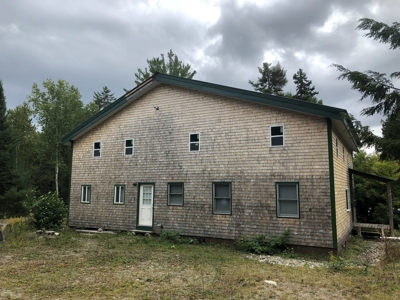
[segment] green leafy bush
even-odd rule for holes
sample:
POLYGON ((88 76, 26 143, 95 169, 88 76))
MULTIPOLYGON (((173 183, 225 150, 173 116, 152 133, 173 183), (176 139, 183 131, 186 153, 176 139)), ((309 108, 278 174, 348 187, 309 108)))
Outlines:
POLYGON ((289 234, 289 230, 287 230, 278 236, 273 234, 269 235, 261 235, 254 237, 245 237, 241 240, 236 241, 236 245, 243 250, 251 253, 260 254, 267 254, 272 255, 280 253, 287 248, 287 239, 289 234))
POLYGON ((160 233, 160 238, 165 241, 171 242, 177 244, 196 244, 199 242, 198 241, 192 238, 188 237, 181 237, 179 232, 177 231, 172 230, 168 230, 166 231, 162 231, 161 235, 160 233))
POLYGON ((31 207, 31 212, 34 224, 37 229, 58 230, 61 226, 67 213, 67 209, 62 199, 57 196, 56 192, 50 192, 46 194, 41 196, 31 207))

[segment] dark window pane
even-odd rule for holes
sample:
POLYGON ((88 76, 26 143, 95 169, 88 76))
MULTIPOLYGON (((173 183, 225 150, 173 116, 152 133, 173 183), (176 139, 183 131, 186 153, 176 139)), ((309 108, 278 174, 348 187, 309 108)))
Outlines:
POLYGON ((283 137, 271 137, 271 145, 274 146, 282 146, 283 144, 283 137))
POLYGON ((295 185, 279 185, 279 199, 290 199, 297 200, 297 186, 295 185))
POLYGON ((271 127, 271 136, 283 135, 283 126, 274 126, 276 127, 271 127))
POLYGON ((170 193, 173 194, 182 194, 183 192, 183 188, 182 184, 171 184, 170 187, 170 193))
POLYGON ((170 195, 169 200, 169 204, 176 205, 182 205, 183 203, 183 196, 181 195, 170 195))
POLYGON ((101 147, 101 143, 99 142, 95 142, 94 145, 94 149, 100 149, 101 147))
POLYGON ((85 187, 87 188, 87 197, 86 201, 89 202, 90 202, 91 196, 91 187, 87 186, 89 187, 85 187))
POLYGON ((199 142, 199 134, 191 134, 190 137, 190 142, 199 142))
POLYGON ((132 147, 133 145, 133 140, 126 140, 125 142, 125 146, 128 147, 132 147))
POLYGON ((191 143, 190 146, 190 151, 198 151, 199 149, 199 143, 191 143))
POLYGON ((118 202, 123 203, 124 203, 124 197, 125 191, 124 191, 125 189, 122 185, 120 188, 120 201, 118 202))
POLYGON ((94 155, 95 157, 99 157, 100 155, 100 150, 94 150, 94 155))
POLYGON ((228 198, 224 198, 222 199, 215 199, 215 211, 218 212, 230 212, 230 199, 228 198))
POLYGON ((230 198, 230 193, 229 184, 216 184, 215 187, 215 197, 220 198, 218 197, 230 198))
POLYGON ((120 192, 119 187, 115 187, 115 202, 119 202, 119 196, 120 192))
POLYGON ((278 203, 280 203, 280 214, 283 215, 298 215, 297 205, 297 201, 295 200, 282 200, 278 203))
POLYGON ((133 153, 133 148, 126 148, 125 151, 125 155, 132 155, 133 153))

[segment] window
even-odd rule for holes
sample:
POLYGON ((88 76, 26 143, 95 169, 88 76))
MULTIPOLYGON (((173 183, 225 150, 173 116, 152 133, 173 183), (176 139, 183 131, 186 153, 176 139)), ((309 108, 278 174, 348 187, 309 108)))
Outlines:
POLYGON ((216 214, 231 214, 232 201, 231 192, 231 183, 227 182, 220 182, 218 183, 213 183, 213 213, 216 214))
POLYGON ((190 134, 189 139, 189 151, 200 151, 200 134, 198 133, 193 133, 195 134, 190 134))
POLYGON ((339 150, 338 143, 338 139, 336 138, 335 137, 336 141, 336 155, 338 158, 338 150, 339 152, 338 148, 339 150))
POLYGON ((125 186, 123 185, 115 185, 114 190, 114 204, 124 204, 125 196, 125 186))
POLYGON ((126 139, 125 142, 125 151, 124 149, 125 156, 132 156, 134 152, 134 140, 132 139, 126 139))
POLYGON ((285 183, 276 183, 277 210, 277 216, 279 217, 296 218, 300 218, 299 209, 299 184, 297 183, 283 182, 285 183))
POLYGON ((343 163, 345 160, 345 149, 343 144, 342 146, 342 151, 343 163))
POLYGON ((184 184, 182 183, 168 183, 168 205, 174 205, 183 206, 184 192, 184 184))
POLYGON ((347 211, 350 211, 351 209, 351 199, 350 190, 348 189, 346 189, 346 207, 347 211))
POLYGON ((272 147, 279 146, 283 146, 284 144, 284 127, 282 126, 271 126, 270 129, 270 146, 272 147))
POLYGON ((94 142, 93 149, 93 157, 100 157, 101 155, 101 142, 94 142))
POLYGON ((90 203, 91 199, 91 186, 89 185, 82 185, 81 190, 81 203, 90 203))

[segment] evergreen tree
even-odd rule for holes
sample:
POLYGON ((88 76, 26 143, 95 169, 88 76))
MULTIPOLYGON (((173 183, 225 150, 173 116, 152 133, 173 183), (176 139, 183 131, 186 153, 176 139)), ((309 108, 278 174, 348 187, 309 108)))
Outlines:
POLYGON ((111 94, 111 90, 109 90, 107 86, 104 86, 102 91, 100 92, 94 92, 93 101, 98 107, 98 109, 99 111, 116 100, 116 99, 114 96, 114 94, 111 94))
POLYGON ((14 142, 12 133, 11 128, 8 123, 6 117, 7 108, 6 107, 6 99, 4 93, 3 84, 0 79, 0 197, 4 196, 5 192, 9 189, 13 180, 12 171, 13 167, 11 157, 11 148, 14 142))
POLYGON ((286 77, 286 71, 280 66, 279 62, 274 66, 270 63, 264 62, 262 68, 259 67, 258 69, 261 75, 256 82, 249 80, 249 84, 253 86, 255 91, 259 91, 259 92, 281 96, 285 95, 283 92, 283 88, 287 83, 288 81, 286 77))
POLYGON ((300 68, 297 73, 293 75, 293 79, 295 84, 296 84, 296 93, 294 96, 294 98, 299 100, 311 102, 316 103, 314 102, 316 98, 314 96, 318 94, 320 92, 315 91, 315 86, 310 86, 312 85, 312 81, 308 79, 306 73, 300 68))
POLYGON ((148 67, 143 70, 139 68, 135 74, 136 79, 135 82, 138 85, 149 78, 155 73, 158 72, 175 76, 192 79, 196 73, 196 71, 190 71, 191 66, 189 64, 185 64, 179 60, 177 55, 170 50, 167 54, 168 61, 165 60, 164 54, 161 54, 161 58, 157 57, 152 59, 151 60, 147 59, 148 67))
MULTIPOLYGON (((400 88, 394 86, 392 79, 400 79, 400 71, 392 72, 389 77, 384 73, 369 70, 365 72, 352 71, 338 64, 331 65, 342 73, 337 79, 346 79, 351 83, 353 88, 361 93, 361 100, 369 98, 373 105, 362 110, 363 115, 371 116, 375 114, 382 114, 386 117, 382 122, 383 126, 382 131, 384 137, 379 137, 370 132, 366 140, 366 144, 370 146, 373 145, 381 153, 381 157, 394 159, 400 162, 400 88)), ((390 49, 394 50, 400 48, 400 23, 394 22, 392 26, 367 18, 359 19, 360 24, 355 29, 364 30, 369 30, 366 36, 380 42, 390 44, 390 49)), ((369 129, 364 127, 364 133, 369 129)))

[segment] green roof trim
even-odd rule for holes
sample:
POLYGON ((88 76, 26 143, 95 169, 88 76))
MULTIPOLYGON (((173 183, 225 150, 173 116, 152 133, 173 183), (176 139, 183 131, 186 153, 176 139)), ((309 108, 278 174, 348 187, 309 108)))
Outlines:
MULTIPOLYGON (((151 90, 160 84, 166 84, 227 97, 268 105, 276 107, 300 112, 340 121, 347 127, 343 115, 347 114, 346 110, 324 105, 316 104, 294 99, 277 96, 215 84, 201 81, 168 75, 159 73, 156 73, 147 80, 128 92, 124 95, 73 130, 62 138, 62 144, 69 144, 75 139, 113 114, 131 101, 128 100, 137 98, 151 90)), ((357 148, 356 143, 353 148, 357 148)))

